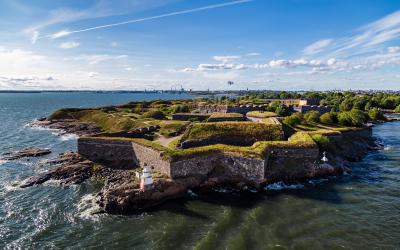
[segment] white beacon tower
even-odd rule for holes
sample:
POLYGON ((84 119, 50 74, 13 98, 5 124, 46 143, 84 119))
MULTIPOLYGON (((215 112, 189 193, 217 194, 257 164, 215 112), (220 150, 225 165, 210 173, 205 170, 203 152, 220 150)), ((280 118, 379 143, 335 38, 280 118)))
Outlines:
POLYGON ((140 190, 142 191, 146 191, 152 189, 153 185, 153 180, 150 172, 148 168, 146 167, 144 167, 141 179, 140 186, 140 190))
POLYGON ((323 156, 321 160, 325 163, 328 162, 328 158, 326 157, 326 153, 324 150, 323 155, 323 156))

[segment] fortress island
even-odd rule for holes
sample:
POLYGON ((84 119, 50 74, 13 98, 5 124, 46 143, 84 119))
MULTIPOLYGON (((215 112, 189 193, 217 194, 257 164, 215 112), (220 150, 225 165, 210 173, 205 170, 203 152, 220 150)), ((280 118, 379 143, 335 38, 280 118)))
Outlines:
MULTIPOLYGON (((43 183, 49 180, 58 180, 63 184, 80 183, 88 179, 97 179, 103 183, 103 188, 98 194, 98 203, 105 212, 115 214, 126 214, 152 207, 166 200, 183 197, 189 192, 204 192, 227 187, 239 190, 262 190, 267 185, 278 182, 289 183, 298 182, 340 174, 351 170, 348 162, 361 160, 368 150, 376 148, 372 135, 371 123, 387 120, 380 108, 359 109, 352 107, 339 107, 331 101, 333 93, 329 96, 277 98, 253 95, 217 98, 198 98, 187 100, 160 100, 141 102, 131 102, 124 105, 93 108, 67 108, 58 110, 46 118, 40 119, 33 124, 61 130, 65 133, 74 133, 79 135, 77 153, 65 153, 53 162, 57 167, 40 175, 25 180, 21 187, 27 187, 43 183)), ((340 103, 347 101, 345 94, 340 103)))

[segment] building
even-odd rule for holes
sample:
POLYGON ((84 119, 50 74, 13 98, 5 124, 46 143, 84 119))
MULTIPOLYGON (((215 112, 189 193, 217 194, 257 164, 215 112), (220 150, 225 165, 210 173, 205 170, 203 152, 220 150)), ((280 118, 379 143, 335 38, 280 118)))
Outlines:
POLYGON ((262 101, 266 101, 271 103, 274 102, 278 102, 287 106, 293 106, 312 105, 318 105, 320 104, 320 100, 315 98, 313 99, 262 99, 262 101))
POLYGON ((247 113, 251 111, 264 111, 265 109, 265 105, 208 105, 198 104, 198 109, 201 114, 214 113, 237 113, 245 115, 247 113))
POLYGON ((300 105, 296 106, 292 106, 293 110, 299 112, 303 114, 308 112, 311 111, 315 111, 319 112, 320 115, 330 112, 332 109, 333 108, 329 106, 325 106, 309 105, 300 105))

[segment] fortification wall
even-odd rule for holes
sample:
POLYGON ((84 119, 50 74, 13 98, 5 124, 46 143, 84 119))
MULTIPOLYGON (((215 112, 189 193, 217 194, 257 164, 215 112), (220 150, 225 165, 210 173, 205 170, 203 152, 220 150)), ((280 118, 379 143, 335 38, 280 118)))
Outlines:
POLYGON ((319 158, 319 150, 316 144, 315 145, 303 148, 294 146, 296 145, 286 147, 273 147, 268 153, 269 158, 268 160, 265 177, 267 183, 271 183, 279 181, 287 181, 287 182, 310 178, 314 177, 313 175, 318 167, 317 162, 319 158))
POLYGON ((132 143, 128 141, 118 140, 104 140, 96 139, 78 138, 78 153, 91 161, 100 163, 106 166, 119 169, 133 169, 139 166, 139 161, 132 147, 132 143))
POLYGON ((219 176, 221 175, 227 177, 229 176, 242 178, 248 181, 258 183, 262 183, 264 180, 266 164, 266 159, 255 158, 229 153, 214 153, 206 155, 196 156, 184 160, 171 163, 171 177, 176 178, 199 175, 208 176, 219 176))
POLYGON ((80 138, 78 141, 78 153, 91 161, 101 163, 108 167, 116 169, 133 169, 146 166, 158 172, 168 175, 170 175, 169 170, 170 169, 169 162, 165 160, 161 157, 162 152, 158 151, 152 149, 130 141, 121 140, 88 138, 80 138))

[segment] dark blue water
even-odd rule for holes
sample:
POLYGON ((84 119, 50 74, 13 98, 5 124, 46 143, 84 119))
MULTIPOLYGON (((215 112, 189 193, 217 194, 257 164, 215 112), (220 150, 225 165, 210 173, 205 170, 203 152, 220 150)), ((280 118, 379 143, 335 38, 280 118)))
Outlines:
POLYGON ((270 190, 263 194, 252 194, 218 193, 169 202, 157 209, 138 215, 129 216, 91 215, 97 208, 92 201, 95 194, 101 187, 99 183, 93 182, 63 188, 55 183, 20 190, 16 185, 25 178, 45 170, 39 163, 45 159, 54 157, 59 153, 76 148, 76 138, 72 136, 60 137, 47 130, 32 129, 24 126, 34 118, 46 116, 56 109, 63 107, 87 107, 125 103, 129 101, 174 98, 189 98, 182 95, 146 94, 52 93, 36 94, 0 94, 0 153, 29 146, 48 147, 53 151, 52 155, 29 161, 21 160, 0 163, 0 248, 45 249, 69 249, 96 248, 119 249, 400 249, 400 122, 388 123, 374 127, 374 135, 385 143, 384 149, 370 153, 362 163, 353 164, 353 173, 329 180, 321 180, 306 186, 296 185, 279 190, 270 190))

